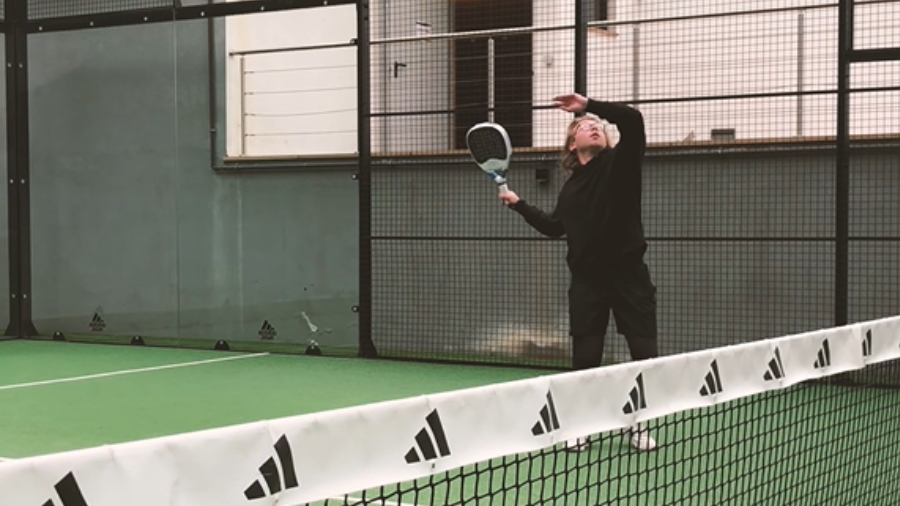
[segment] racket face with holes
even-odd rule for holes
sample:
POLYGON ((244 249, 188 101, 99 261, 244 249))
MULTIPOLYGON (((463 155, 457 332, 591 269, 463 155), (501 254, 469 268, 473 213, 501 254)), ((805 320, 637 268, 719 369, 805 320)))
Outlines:
POLYGON ((496 123, 484 122, 472 126, 467 133, 466 140, 468 149, 474 161, 486 173, 499 185, 506 183, 506 176, 512 151, 511 145, 507 133, 503 127, 496 123))

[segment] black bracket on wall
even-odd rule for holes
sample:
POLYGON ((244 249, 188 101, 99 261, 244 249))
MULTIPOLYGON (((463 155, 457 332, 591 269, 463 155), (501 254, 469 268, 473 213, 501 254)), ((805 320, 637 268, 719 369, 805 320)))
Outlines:
POLYGON ((399 62, 394 62, 393 67, 393 76, 394 78, 398 78, 398 69, 401 68, 406 68, 408 64, 399 62))

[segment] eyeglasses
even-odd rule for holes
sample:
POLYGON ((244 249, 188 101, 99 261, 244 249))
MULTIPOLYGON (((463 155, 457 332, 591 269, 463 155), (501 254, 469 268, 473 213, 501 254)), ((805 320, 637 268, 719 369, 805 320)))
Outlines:
POLYGON ((584 132, 585 131, 604 131, 604 127, 601 123, 596 123, 590 122, 592 123, 583 123, 579 125, 576 129, 576 131, 584 132))

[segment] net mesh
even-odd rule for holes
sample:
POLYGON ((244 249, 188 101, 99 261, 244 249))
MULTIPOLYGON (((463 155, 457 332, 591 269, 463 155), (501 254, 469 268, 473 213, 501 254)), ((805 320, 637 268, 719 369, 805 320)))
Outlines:
POLYGON ((825 385, 805 385, 709 408, 693 410, 660 419, 651 424, 653 437, 664 443, 653 452, 642 453, 631 446, 630 439, 617 431, 591 435, 588 450, 570 453, 561 446, 492 460, 419 480, 363 491, 325 502, 334 505, 404 504, 409 506, 482 504, 519 506, 553 504, 653 505, 699 505, 790 504, 794 505, 851 504, 890 505, 900 491, 894 466, 900 463, 894 449, 900 445, 898 391, 877 389, 861 390, 825 385))
MULTIPOLYGON (((571 116, 549 106, 554 95, 572 92, 579 68, 587 75, 587 96, 632 104, 644 115, 649 145, 643 168, 643 216, 649 247, 646 258, 657 293, 660 352, 670 354, 754 340, 832 325, 840 318, 835 306, 848 299, 850 322, 893 313, 900 291, 885 281, 898 270, 897 211, 889 196, 898 192, 894 157, 900 125, 896 62, 863 63, 853 68, 850 210, 838 209, 839 192, 846 191, 836 178, 838 8, 828 1, 755 2, 752 6, 723 1, 701 3, 585 1, 585 64, 576 61, 575 6, 535 0, 504 0, 500 2, 372 2, 372 165, 371 184, 372 340, 380 356, 561 366, 568 366, 567 272, 565 239, 546 239, 498 203, 495 189, 467 156, 462 136, 470 125, 493 118, 507 128, 515 151, 508 175, 510 189, 545 211, 551 211, 565 179, 558 166, 564 133, 571 116), (851 220, 849 269, 841 264, 838 217, 851 220), (848 289, 838 288, 846 275, 848 289)), ((898 2, 857 2, 854 39, 859 48, 895 47, 897 35, 887 27, 898 18, 898 2)), ((630 358, 624 339, 607 339, 606 359, 613 362, 630 358)), ((610 318, 608 335, 617 333, 615 318, 610 318)))
POLYGON ((64 1, 44 0, 27 0, 28 20, 38 20, 113 13, 175 6, 178 0, 68 0, 64 1))

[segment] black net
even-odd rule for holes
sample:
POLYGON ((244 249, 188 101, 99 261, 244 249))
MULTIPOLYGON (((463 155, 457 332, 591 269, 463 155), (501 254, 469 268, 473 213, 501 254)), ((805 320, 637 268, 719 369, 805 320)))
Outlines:
POLYGON ((84 16, 141 10, 148 9, 171 7, 175 6, 178 0, 67 0, 63 1, 47 0, 28 0, 28 20, 36 20, 84 16))
MULTIPOLYGON (((854 68, 854 81, 873 90, 853 92, 850 267, 842 266, 838 240, 838 191, 846 191, 837 181, 837 6, 831 2, 811 1, 750 9, 725 1, 687 6, 682 2, 661 2, 652 11, 631 2, 585 2, 584 64, 577 61, 574 5, 563 9, 541 2, 506 0, 499 2, 452 2, 449 13, 428 2, 372 4, 372 191, 373 341, 381 356, 566 366, 570 354, 565 239, 545 238, 498 202, 496 189, 465 152, 464 132, 478 121, 496 121, 507 127, 515 151, 508 175, 510 189, 549 213, 565 180, 558 163, 566 126, 573 116, 551 107, 552 97, 573 91, 579 67, 584 69, 589 98, 626 103, 642 112, 649 142, 643 168, 643 218, 649 249, 645 258, 657 289, 659 346, 666 355, 831 326, 840 318, 835 306, 848 297, 850 320, 897 314, 899 290, 887 280, 897 278, 897 211, 890 196, 898 194, 895 150, 898 121, 897 63, 876 63, 854 68), (837 277, 847 275, 849 287, 844 294, 837 277)), ((888 27, 898 14, 896 1, 856 5, 857 45, 891 44, 897 37, 888 27)), ((624 339, 609 338, 605 358, 612 362, 630 359, 624 339)), ((608 336, 618 333, 615 318, 610 319, 608 336)))
POLYGON ((895 449, 900 443, 900 399, 896 390, 873 389, 863 390, 823 385, 804 385, 674 415, 648 423, 648 431, 658 445, 653 452, 643 452, 632 446, 631 436, 615 431, 590 436, 585 450, 573 453, 560 446, 496 459, 411 482, 382 487, 327 501, 329 505, 353 505, 390 504, 450 506, 474 504, 519 506, 555 504, 604 505, 700 505, 790 504, 806 506, 833 504, 893 505, 900 489, 895 468, 900 462, 895 449))

